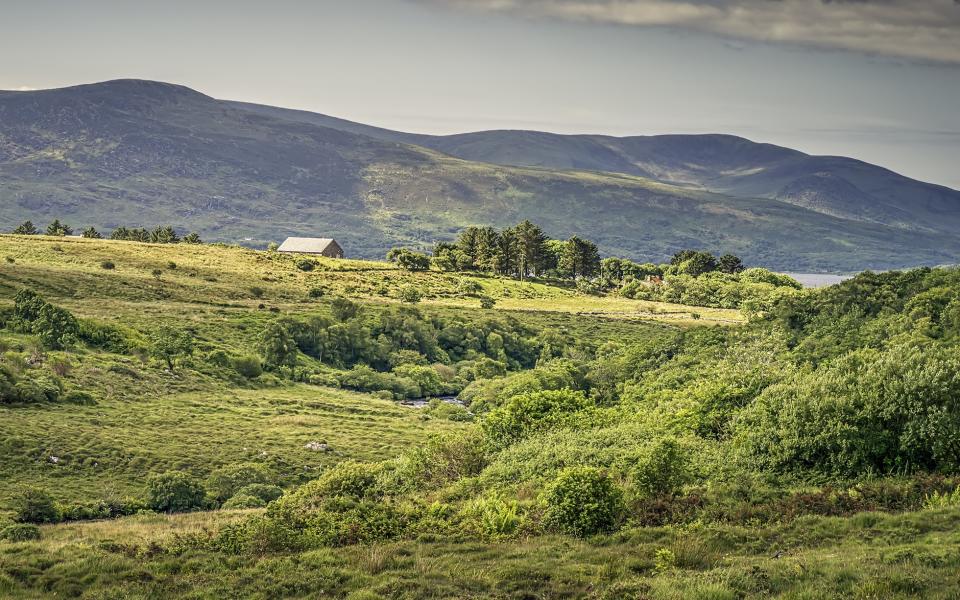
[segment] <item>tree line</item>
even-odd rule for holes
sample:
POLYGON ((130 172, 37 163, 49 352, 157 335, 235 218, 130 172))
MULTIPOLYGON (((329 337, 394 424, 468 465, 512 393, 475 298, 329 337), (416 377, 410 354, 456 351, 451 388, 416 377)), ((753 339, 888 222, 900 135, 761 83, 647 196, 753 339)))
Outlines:
MULTIPOLYGON (((135 241, 149 243, 176 243, 201 244, 202 240, 197 233, 191 232, 181 237, 171 225, 161 225, 149 230, 142 227, 131 228, 120 226, 113 230, 108 239, 116 240, 135 241)), ((22 223, 11 232, 16 235, 44 235, 61 237, 74 235, 74 229, 68 224, 56 219, 42 232, 29 220, 22 223)), ((101 239, 105 237, 95 228, 91 226, 81 231, 81 237, 91 239, 101 239)))
POLYGON ((594 242, 577 236, 564 240, 552 239, 546 235, 541 227, 525 219, 515 226, 499 230, 489 226, 471 226, 462 230, 455 241, 435 243, 432 257, 404 248, 392 248, 387 255, 387 259, 410 271, 428 270, 432 265, 444 271, 476 271, 524 279, 531 276, 579 280, 598 280, 599 286, 612 288, 632 280, 669 275, 689 275, 695 277, 712 272, 736 274, 744 270, 744 264, 739 257, 728 253, 718 257, 709 252, 687 249, 676 252, 668 264, 636 263, 627 259, 612 257, 601 259, 597 246, 594 242))

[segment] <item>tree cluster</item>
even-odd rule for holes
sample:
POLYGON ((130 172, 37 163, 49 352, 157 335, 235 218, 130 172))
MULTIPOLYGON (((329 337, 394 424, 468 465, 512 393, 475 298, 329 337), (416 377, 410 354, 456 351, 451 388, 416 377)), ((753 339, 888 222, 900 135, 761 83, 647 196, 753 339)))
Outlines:
MULTIPOLYGON (((181 238, 172 226, 158 226, 151 230, 142 227, 130 228, 123 226, 118 227, 110 234, 110 239, 151 243, 178 243, 199 244, 203 242, 197 233, 192 232, 181 238)), ((66 236, 73 235, 74 228, 56 218, 46 229, 44 233, 49 236, 66 236)), ((42 232, 29 220, 24 222, 14 229, 12 233, 16 235, 38 235, 42 232)), ((90 239, 102 239, 103 235, 94 227, 90 226, 82 231, 81 236, 90 239)))
POLYGON ((513 227, 500 230, 490 227, 468 227, 462 231, 454 243, 438 243, 434 250, 434 262, 439 268, 449 271, 478 271, 521 278, 549 276, 574 279, 594 277, 599 272, 600 260, 596 244, 576 236, 566 240, 551 240, 538 225, 526 220, 513 227))

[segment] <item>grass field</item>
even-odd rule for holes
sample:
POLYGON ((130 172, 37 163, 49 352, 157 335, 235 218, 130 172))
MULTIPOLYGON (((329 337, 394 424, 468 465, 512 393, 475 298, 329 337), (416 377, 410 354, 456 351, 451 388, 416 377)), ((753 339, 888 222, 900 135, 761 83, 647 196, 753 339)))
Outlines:
POLYGON ((744 598, 839 599, 955 598, 960 561, 960 509, 893 515, 866 513, 847 518, 806 517, 785 525, 748 528, 722 525, 636 529, 584 540, 551 536, 488 543, 423 540, 317 550, 294 555, 251 557, 210 555, 195 551, 179 554, 160 550, 159 543, 169 543, 176 535, 207 530, 244 517, 249 511, 222 511, 176 515, 144 515, 109 521, 44 527, 41 542, 0 543, 0 594, 13 600, 64 597, 143 599, 169 597, 198 599, 235 598, 488 598, 712 600, 744 598))
MULTIPOLYGON (((737 312, 581 294, 560 285, 438 272, 408 273, 386 263, 320 259, 310 273, 297 268, 296 257, 224 246, 152 245, 110 241, 0 236, 0 307, 10 306, 18 289, 29 288, 80 317, 122 327, 133 341, 142 341, 160 323, 191 331, 196 351, 171 371, 138 348, 120 355, 80 343, 63 352, 41 347, 37 337, 4 329, 0 335, 1 362, 29 370, 58 369, 67 388, 93 391, 96 405, 46 402, 0 406, 0 531, 6 526, 12 497, 27 486, 41 486, 63 505, 143 496, 148 475, 179 470, 201 481, 220 467, 250 463, 266 466, 288 493, 345 460, 380 461, 425 446, 430 434, 480 429, 369 394, 295 382, 278 371, 249 379, 213 365, 209 357, 221 350, 233 356, 255 353, 256 336, 277 316, 301 317, 330 313, 330 297, 350 297, 375 314, 398 305, 397 290, 414 285, 424 296, 417 309, 428 317, 511 317, 532 328, 553 330, 600 348, 606 342, 648 341, 689 327, 717 325, 706 336, 728 333, 744 320, 737 312), (464 280, 476 281, 497 303, 494 309, 480 309, 478 298, 460 292, 464 280)), ((769 496, 751 480, 738 492, 730 492, 728 509, 696 512, 667 526, 641 526, 642 520, 628 520, 618 532, 577 538, 542 529, 500 534, 425 529, 390 541, 295 551, 221 552, 202 542, 227 525, 250 522, 261 509, 208 511, 169 515, 146 512, 116 519, 41 525, 38 541, 0 541, 0 598, 152 599, 157 598, 317 598, 674 599, 955 598, 960 585, 960 508, 923 509, 924 496, 878 505, 873 513, 843 512, 850 496, 808 483, 769 496), (789 497, 799 506, 808 490, 811 504, 789 517, 760 518, 751 504, 789 497)), ((498 491, 489 489, 493 464, 444 488, 418 488, 402 502, 421 501, 427 513, 437 504, 467 510, 474 499, 499 500, 498 491)), ((532 444, 543 460, 512 464, 531 473, 582 449, 532 444)), ((532 481, 523 481, 514 486, 529 517, 537 512, 532 481)), ((562 431, 556 438, 589 445, 598 432, 562 431)), ((714 483, 706 482, 688 498, 708 497, 714 483)), ((643 436, 626 426, 618 440, 643 436)), ((659 504, 641 505, 655 513, 659 504)))

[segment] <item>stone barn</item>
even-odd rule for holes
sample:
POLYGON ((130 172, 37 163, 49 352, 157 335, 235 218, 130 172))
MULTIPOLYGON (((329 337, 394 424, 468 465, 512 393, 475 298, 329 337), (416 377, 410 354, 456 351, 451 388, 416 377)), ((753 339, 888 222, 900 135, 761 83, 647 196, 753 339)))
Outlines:
POLYGON ((288 237, 278 248, 278 252, 308 254, 319 255, 331 258, 344 258, 344 253, 342 248, 333 238, 318 238, 288 237))

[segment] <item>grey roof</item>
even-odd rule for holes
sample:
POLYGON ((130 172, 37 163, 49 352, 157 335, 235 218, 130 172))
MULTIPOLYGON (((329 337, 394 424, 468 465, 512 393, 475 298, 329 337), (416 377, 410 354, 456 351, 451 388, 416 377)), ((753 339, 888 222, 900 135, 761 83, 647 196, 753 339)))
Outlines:
POLYGON ((321 253, 336 241, 329 238, 315 238, 289 237, 279 246, 278 251, 284 252, 321 253))

